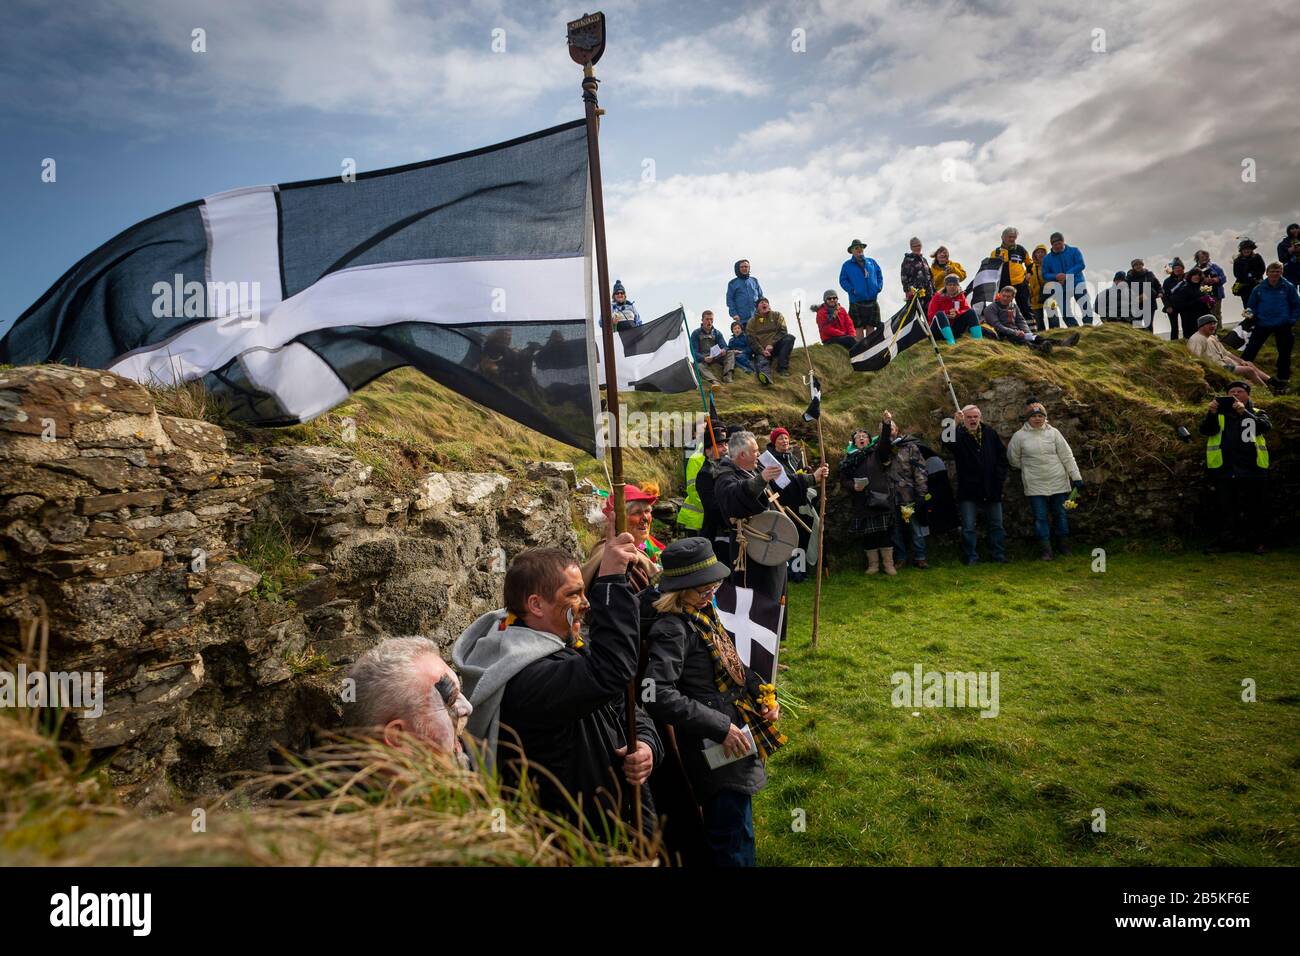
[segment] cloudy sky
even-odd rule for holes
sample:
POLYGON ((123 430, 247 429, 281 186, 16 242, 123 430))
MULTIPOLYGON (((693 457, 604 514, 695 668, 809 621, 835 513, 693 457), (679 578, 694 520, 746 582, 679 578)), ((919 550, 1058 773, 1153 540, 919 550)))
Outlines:
MULTIPOLYGON (((1057 228, 1084 251, 1090 279, 1103 282, 1139 254, 1159 273, 1169 258, 1205 247, 1227 268, 1239 236, 1251 235, 1269 260, 1287 222, 1300 220, 1300 136, 1293 62, 1300 4, 1263 0, 1241 9, 1215 0, 1047 3, 907 0, 715 4, 613 0, 602 5, 609 22, 608 50, 600 64, 603 158, 612 276, 621 278, 646 318, 676 307, 720 309, 734 259, 747 257, 775 306, 790 315, 797 290, 814 300, 835 283, 850 238, 861 237, 886 273, 885 309, 902 301, 897 270, 909 236, 920 235, 927 254, 943 242, 969 269, 996 244, 1003 225, 1015 224, 1029 249, 1057 228)), ((390 0, 106 0, 55 4, 7 0, 0 12, 0 332, 83 254, 134 222, 194 198, 240 186, 338 175, 345 157, 370 170, 482 146, 581 116, 580 71, 566 57, 564 22, 586 11, 572 3, 436 3, 390 0), (57 182, 40 181, 45 158, 57 162, 57 182), (205 30, 207 52, 192 52, 193 30, 205 30)))

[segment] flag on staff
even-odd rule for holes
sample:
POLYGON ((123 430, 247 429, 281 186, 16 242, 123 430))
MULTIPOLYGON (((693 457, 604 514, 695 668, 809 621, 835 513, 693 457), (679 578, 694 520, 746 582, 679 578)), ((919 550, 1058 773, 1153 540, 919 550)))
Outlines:
POLYGON ((814 373, 810 372, 809 379, 809 385, 811 400, 803 415, 804 422, 811 422, 820 418, 820 405, 821 395, 820 384, 814 373))
POLYGON ((854 345, 850 352, 851 362, 855 371, 872 372, 881 370, 899 353, 914 343, 927 339, 926 327, 922 324, 928 320, 917 308, 918 299, 911 299, 905 306, 891 317, 880 331, 854 345))
POLYGON ((748 588, 738 587, 728 581, 722 583, 714 598, 722 625, 732 637, 738 655, 744 664, 750 667, 767 683, 774 682, 778 652, 783 607, 779 603, 766 595, 748 588))
MULTIPOLYGON (((983 260, 974 278, 966 290, 970 307, 976 315, 982 317, 983 310, 996 296, 1003 284, 1003 278, 1006 263, 998 258, 988 258, 983 260)), ((1025 316, 1026 321, 1031 317, 1025 316)))
POLYGON ((168 385, 197 378, 238 420, 257 425, 298 424, 330 410, 371 380, 397 367, 411 365, 454 391, 561 442, 595 453, 597 399, 590 297, 592 251, 586 125, 580 120, 471 152, 350 176, 232 190, 189 203, 132 226, 81 260, 21 316, 0 343, 0 363, 60 362, 112 371, 142 382, 168 385))
MULTIPOLYGON (((615 364, 619 391, 683 392, 697 390, 698 384, 694 372, 683 307, 641 325, 614 331, 615 364)), ((598 381, 602 386, 605 381, 604 363, 598 356, 598 381)), ((604 346, 600 341, 598 350, 604 346)))

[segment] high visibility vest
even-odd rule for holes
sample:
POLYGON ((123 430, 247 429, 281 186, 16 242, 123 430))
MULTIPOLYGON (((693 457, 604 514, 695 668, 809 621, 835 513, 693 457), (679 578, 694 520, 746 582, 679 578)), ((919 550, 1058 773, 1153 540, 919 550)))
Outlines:
MULTIPOLYGON (((1223 464, 1223 459, 1221 442, 1225 425, 1225 416, 1221 413, 1218 417, 1218 432, 1207 439, 1207 467, 1212 470, 1221 468, 1223 464)), ((1261 434, 1256 434, 1255 440, 1256 450, 1256 463, 1259 468, 1266 470, 1269 466, 1269 455, 1266 444, 1265 437, 1261 434)))
POLYGON ((696 486, 696 480, 706 458, 702 449, 697 451, 688 459, 686 471, 686 498, 677 515, 677 523, 690 530, 699 531, 702 527, 704 516, 702 505, 696 486))

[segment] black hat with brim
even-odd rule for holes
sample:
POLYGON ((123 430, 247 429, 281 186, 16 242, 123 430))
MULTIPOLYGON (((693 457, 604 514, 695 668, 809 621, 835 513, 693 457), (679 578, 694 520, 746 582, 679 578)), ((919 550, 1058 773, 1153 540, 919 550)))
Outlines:
POLYGON ((701 537, 689 537, 672 542, 660 555, 660 561, 663 569, 658 586, 661 592, 670 592, 696 588, 720 582, 728 577, 731 572, 727 566, 718 560, 708 539, 701 537))

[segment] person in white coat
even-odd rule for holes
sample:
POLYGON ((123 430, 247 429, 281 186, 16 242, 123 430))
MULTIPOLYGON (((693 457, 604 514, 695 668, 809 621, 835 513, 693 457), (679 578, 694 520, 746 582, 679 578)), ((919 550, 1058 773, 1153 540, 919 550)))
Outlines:
POLYGON ((1007 447, 1007 455, 1010 466, 1021 471, 1024 492, 1033 510, 1036 535, 1041 543, 1041 560, 1052 560, 1050 512, 1055 528, 1059 553, 1066 556, 1071 553, 1065 503, 1072 489, 1082 489, 1083 481, 1071 449, 1065 437, 1055 428, 1047 423, 1046 410, 1041 403, 1033 402, 1028 405, 1026 424, 1013 435, 1007 447))

